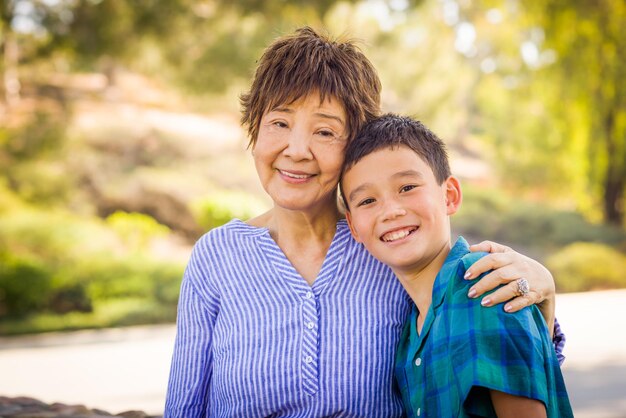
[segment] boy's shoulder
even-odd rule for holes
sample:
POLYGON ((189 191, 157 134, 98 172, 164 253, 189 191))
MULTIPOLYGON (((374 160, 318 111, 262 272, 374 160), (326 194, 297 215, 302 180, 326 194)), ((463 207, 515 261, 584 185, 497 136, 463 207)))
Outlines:
POLYGON ((480 259, 489 254, 490 253, 484 252, 470 252, 461 257, 460 262, 463 273, 468 270, 470 266, 480 259))

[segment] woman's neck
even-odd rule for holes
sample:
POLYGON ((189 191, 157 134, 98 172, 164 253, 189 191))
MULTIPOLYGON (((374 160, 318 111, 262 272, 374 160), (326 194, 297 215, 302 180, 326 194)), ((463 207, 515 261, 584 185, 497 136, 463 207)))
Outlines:
POLYGON ((343 217, 338 208, 335 206, 326 210, 315 213, 308 213, 300 211, 290 211, 279 207, 275 207, 266 213, 249 221, 250 225, 268 228, 270 234, 274 240, 294 267, 307 282, 312 285, 318 275, 336 232, 337 221, 343 217))

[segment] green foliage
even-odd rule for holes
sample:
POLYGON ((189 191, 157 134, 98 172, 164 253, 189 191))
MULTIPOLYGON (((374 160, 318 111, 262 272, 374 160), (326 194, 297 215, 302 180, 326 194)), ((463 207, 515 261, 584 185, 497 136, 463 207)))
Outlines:
POLYGON ((64 148, 66 136, 65 128, 68 121, 67 114, 60 112, 53 112, 41 110, 36 110, 33 114, 28 116, 23 122, 13 127, 0 127, 0 159, 4 169, 2 174, 18 196, 28 201, 51 204, 65 201, 74 185, 75 178, 67 175, 65 166, 61 157, 64 148))
POLYGON ((0 321, 0 335, 14 335, 41 332, 74 330, 88 328, 98 328, 171 322, 175 321, 176 315, 176 305, 164 305, 141 298, 119 299, 95 303, 93 311, 88 313, 74 311, 66 314, 58 314, 45 312, 30 316, 24 319, 8 319, 0 321))
POLYGON ((0 128, 0 149, 12 159, 18 161, 32 159, 54 153, 58 151, 64 139, 64 125, 67 121, 63 114, 54 114, 46 111, 38 110, 25 123, 16 128, 0 128))
POLYGON ((597 242, 619 247, 626 244, 626 232, 618 228, 594 224, 585 220, 579 213, 552 209, 545 206, 508 197, 502 190, 479 190, 468 187, 465 190, 464 202, 459 211, 451 220, 455 230, 461 234, 481 239, 487 239, 499 242, 514 244, 518 247, 531 248, 537 257, 550 253, 563 246, 579 241, 597 242))
POLYGON ((51 290, 50 281, 50 273, 38 262, 24 258, 15 257, 4 253, 0 253, 0 319, 4 316, 11 317, 22 317, 28 314, 45 308, 51 290))
POLYGON ((244 192, 218 191, 205 198, 197 200, 192 205, 198 223, 206 230, 222 225, 235 218, 245 220, 262 213, 266 209, 263 203, 252 195, 244 192))
POLYGON ((141 213, 130 213, 117 211, 106 218, 107 225, 118 234, 130 249, 139 250, 146 249, 147 244, 153 239, 166 236, 170 231, 168 227, 160 224, 152 217, 141 213))
POLYGON ((626 277, 624 273, 626 269, 626 255, 610 247, 603 244, 583 242, 577 242, 565 247, 546 259, 546 265, 550 270, 555 278, 557 291, 566 292, 575 292, 626 287, 626 277))
POLYGON ((137 243, 136 234, 143 240, 166 233, 166 229, 145 215, 118 213, 106 222, 83 219, 61 211, 42 211, 24 207, 18 211, 6 211, 0 221, 0 312, 0 333, 18 333, 69 328, 94 327, 150 323, 174 319, 183 267, 181 262, 155 259, 146 248, 138 246, 128 253, 114 229, 129 233, 131 243, 137 243), (132 307, 130 303, 116 305, 116 301, 134 301, 132 307))
POLYGON ((477 117, 474 127, 482 139, 495 148, 495 164, 506 183, 527 189, 545 189, 556 198, 567 199, 587 215, 623 228, 626 188, 626 85, 622 82, 626 76, 626 41, 622 28, 626 19, 626 3, 610 1, 591 2, 579 1, 542 0, 521 3, 519 8, 512 9, 503 1, 483 1, 468 3, 466 14, 478 30, 478 55, 472 59, 484 72, 476 88, 477 117), (500 23, 484 23, 480 16, 488 13, 487 8, 498 11, 500 23), (491 69, 485 72, 483 64, 491 62, 491 69))

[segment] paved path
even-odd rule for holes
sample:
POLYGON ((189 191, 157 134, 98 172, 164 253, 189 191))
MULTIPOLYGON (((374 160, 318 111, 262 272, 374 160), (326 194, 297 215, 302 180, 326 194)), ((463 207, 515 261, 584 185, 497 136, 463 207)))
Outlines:
MULTIPOLYGON (((138 408, 154 415, 162 412, 164 396, 174 335, 174 327, 170 325, 66 333, 12 338, 0 338, 0 395, 10 396, 27 395, 49 402, 75 403, 117 412, 138 408)), ((557 300, 557 314, 568 338, 565 353, 567 357, 563 370, 577 418, 626 418, 626 333, 623 329, 626 324, 626 290, 613 291, 558 295, 557 300)))

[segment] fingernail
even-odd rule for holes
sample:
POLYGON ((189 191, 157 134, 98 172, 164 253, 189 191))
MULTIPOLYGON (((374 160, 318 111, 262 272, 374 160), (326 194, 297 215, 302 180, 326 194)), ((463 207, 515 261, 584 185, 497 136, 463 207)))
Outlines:
POLYGON ((510 312, 513 309, 511 305, 510 304, 506 304, 508 305, 505 305, 504 309, 506 312, 510 312))
POLYGON ((491 304, 491 299, 487 298, 485 298, 481 300, 481 305, 483 306, 487 306, 491 304))
POLYGON ((468 297, 473 298, 475 297, 477 293, 475 289, 473 288, 471 289, 470 289, 468 293, 468 297))
POLYGON ((472 274, 470 270, 467 270, 464 276, 464 280, 465 278, 466 280, 470 278, 472 274))

